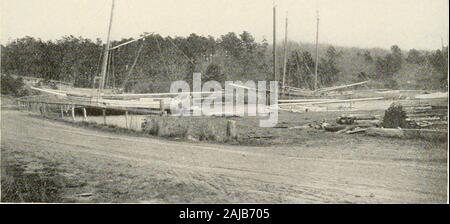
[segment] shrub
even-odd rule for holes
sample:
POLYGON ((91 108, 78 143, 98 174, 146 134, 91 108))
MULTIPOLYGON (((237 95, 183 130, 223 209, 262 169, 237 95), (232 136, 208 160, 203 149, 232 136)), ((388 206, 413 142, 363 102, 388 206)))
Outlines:
POLYGON ((23 78, 15 78, 9 75, 1 75, 1 94, 8 95, 19 96, 23 96, 23 94, 27 94, 28 93, 26 90, 25 92, 23 87, 25 86, 25 85, 22 79, 23 78))
POLYGON ((406 120, 406 113, 403 109, 402 105, 395 103, 394 103, 386 110, 381 126, 387 128, 396 128, 400 127, 403 128, 407 128, 408 124, 406 120))

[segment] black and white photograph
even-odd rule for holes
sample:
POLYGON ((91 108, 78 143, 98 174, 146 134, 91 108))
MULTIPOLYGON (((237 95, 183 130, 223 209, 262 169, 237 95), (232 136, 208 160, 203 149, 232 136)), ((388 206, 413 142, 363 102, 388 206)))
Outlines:
POLYGON ((265 204, 448 204, 448 86, 449 0, 82 0, 0 0, 1 146, 1 204, 202 204, 229 204, 228 209, 196 211, 187 206, 175 213, 178 221, 188 223, 199 220, 227 223, 252 221, 263 222, 275 215, 265 204), (234 204, 259 205, 251 209, 233 209, 234 204))

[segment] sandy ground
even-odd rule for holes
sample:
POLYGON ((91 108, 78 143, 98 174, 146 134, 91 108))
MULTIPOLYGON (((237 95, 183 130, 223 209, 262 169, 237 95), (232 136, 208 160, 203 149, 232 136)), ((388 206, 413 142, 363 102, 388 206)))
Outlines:
POLYGON ((30 116, 27 112, 1 110, 1 149, 2 163, 10 161, 19 161, 24 164, 29 172, 40 170, 43 164, 53 164, 61 175, 73 183, 62 190, 62 202, 132 202, 155 203, 359 203, 444 203, 447 199, 447 144, 442 144, 411 140, 380 139, 362 136, 341 139, 327 135, 319 135, 303 144, 262 147, 235 146, 204 143, 190 143, 115 134, 76 127, 63 123, 30 116))

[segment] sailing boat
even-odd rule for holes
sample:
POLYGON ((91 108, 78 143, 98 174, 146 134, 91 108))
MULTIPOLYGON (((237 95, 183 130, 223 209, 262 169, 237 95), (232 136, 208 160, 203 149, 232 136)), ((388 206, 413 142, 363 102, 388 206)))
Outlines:
MULTIPOLYGON (((81 88, 65 90, 57 90, 33 87, 29 88, 39 91, 43 93, 54 95, 68 103, 77 104, 93 107, 110 108, 129 108, 152 109, 161 109, 161 101, 166 100, 171 100, 170 96, 179 96, 181 93, 160 93, 138 94, 117 94, 107 93, 105 84, 108 66, 108 60, 110 51, 145 38, 147 36, 153 34, 151 33, 118 45, 114 47, 110 47, 111 42, 110 37, 114 13, 115 0, 112 0, 106 43, 104 48, 102 62, 100 75, 94 78, 94 82, 98 82, 98 89, 84 89, 81 88), (154 97, 159 97, 158 99, 154 99, 154 97)), ((167 102, 165 105, 169 105, 167 102)))
POLYGON ((370 81, 366 81, 345 85, 321 88, 318 88, 318 76, 319 54, 318 46, 319 42, 319 13, 317 10, 316 25, 315 51, 315 62, 316 60, 314 71, 314 90, 304 89, 295 87, 287 86, 285 84, 286 63, 287 61, 287 37, 288 19, 286 15, 285 37, 284 60, 282 90, 288 94, 294 96, 301 96, 305 97, 316 96, 327 95, 327 92, 334 91, 346 88, 367 84, 370 81))

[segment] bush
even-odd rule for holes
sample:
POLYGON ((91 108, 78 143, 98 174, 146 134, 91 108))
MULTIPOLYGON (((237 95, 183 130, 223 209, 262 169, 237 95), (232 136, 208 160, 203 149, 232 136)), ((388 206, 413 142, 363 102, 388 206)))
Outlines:
POLYGON ((399 128, 397 127, 404 128, 408 128, 408 123, 406 120, 406 113, 401 105, 396 103, 393 103, 386 111, 381 125, 385 128, 399 128))
POLYGON ((24 91, 24 87, 25 85, 22 79, 23 78, 15 78, 9 75, 1 75, 1 94, 7 95, 18 96, 23 96, 23 94, 27 94, 28 92, 29 91, 24 91))

